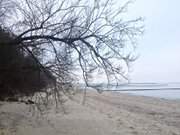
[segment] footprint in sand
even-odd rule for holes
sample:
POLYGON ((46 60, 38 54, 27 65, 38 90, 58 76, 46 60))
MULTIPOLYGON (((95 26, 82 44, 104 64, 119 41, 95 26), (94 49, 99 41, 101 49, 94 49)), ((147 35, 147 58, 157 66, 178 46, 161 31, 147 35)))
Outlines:
POLYGON ((135 128, 132 126, 129 127, 129 128, 134 130, 135 128))
POLYGON ((134 126, 129 126, 129 130, 130 129, 132 134, 134 135, 138 135, 139 134, 138 131, 137 132, 134 126))
POLYGON ((113 116, 109 113, 107 114, 108 118, 111 118, 112 120, 113 116))
POLYGON ((139 132, 135 131, 130 132, 134 135, 138 135, 138 133, 139 132))
POLYGON ((125 124, 121 121, 120 117, 118 120, 117 118, 117 126, 118 128, 122 126, 123 125, 125 124))

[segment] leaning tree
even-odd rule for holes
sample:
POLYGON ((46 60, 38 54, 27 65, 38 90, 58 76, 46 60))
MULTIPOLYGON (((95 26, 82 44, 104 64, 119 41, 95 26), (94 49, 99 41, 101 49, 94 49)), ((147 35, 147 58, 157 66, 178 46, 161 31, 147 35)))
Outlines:
POLYGON ((56 79, 56 84, 64 88, 65 84, 69 83, 75 76, 73 72, 76 70, 82 75, 87 86, 89 86, 89 81, 96 73, 104 74, 106 77, 108 82, 118 82, 122 80, 122 78, 127 79, 127 71, 130 62, 134 61, 135 59, 131 54, 133 47, 134 49, 137 37, 143 32, 142 18, 128 19, 126 14, 127 6, 131 3, 128 1, 122 1, 119 6, 114 0, 60 0, 5 0, 0 1, 10 1, 9 6, 13 4, 13 13, 9 14, 6 22, 3 22, 1 27, 13 33, 13 40, 8 43, 10 45, 14 45, 18 48, 22 49, 35 60, 44 72, 49 71, 56 79))

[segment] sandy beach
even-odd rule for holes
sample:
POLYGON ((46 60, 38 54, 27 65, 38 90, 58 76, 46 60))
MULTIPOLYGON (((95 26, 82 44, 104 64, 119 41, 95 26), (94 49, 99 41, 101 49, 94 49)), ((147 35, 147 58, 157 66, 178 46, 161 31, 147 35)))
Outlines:
POLYGON ((180 101, 174 101, 162 99, 131 95, 119 93, 105 92, 99 94, 94 91, 88 91, 87 94, 85 105, 82 105, 83 94, 79 93, 74 96, 72 100, 68 100, 65 104, 58 109, 49 109, 44 116, 40 116, 40 114, 34 114, 30 111, 30 107, 22 103, 16 103, 0 102, 0 135, 180 135, 180 101))

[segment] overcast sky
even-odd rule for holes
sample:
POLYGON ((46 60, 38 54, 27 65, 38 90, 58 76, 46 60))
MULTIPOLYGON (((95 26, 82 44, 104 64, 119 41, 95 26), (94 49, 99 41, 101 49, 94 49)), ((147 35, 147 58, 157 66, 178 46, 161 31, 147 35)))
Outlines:
POLYGON ((138 60, 133 64, 132 68, 132 72, 130 73, 130 77, 132 82, 180 82, 180 25, 180 0, 136 0, 129 8, 128 15, 137 17, 138 16, 143 16, 145 19, 145 31, 144 35, 138 42, 138 46, 137 51, 140 56, 138 60))

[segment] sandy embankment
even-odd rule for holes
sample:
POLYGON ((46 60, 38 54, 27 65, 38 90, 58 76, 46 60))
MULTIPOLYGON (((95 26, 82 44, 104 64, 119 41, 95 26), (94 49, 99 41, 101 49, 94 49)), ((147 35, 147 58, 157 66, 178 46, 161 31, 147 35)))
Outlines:
POLYGON ((75 96, 73 101, 66 102, 65 107, 64 105, 66 114, 61 111, 62 107, 56 114, 54 110, 47 111, 46 118, 39 117, 37 114, 33 115, 27 111, 30 109, 24 104, 12 103, 0 103, 0 135, 180 135, 180 101, 171 101, 160 99, 137 96, 132 96, 125 94, 117 94, 105 92, 101 94, 94 92, 88 92, 85 106, 81 105, 82 98, 82 94, 78 94, 75 96))

